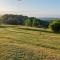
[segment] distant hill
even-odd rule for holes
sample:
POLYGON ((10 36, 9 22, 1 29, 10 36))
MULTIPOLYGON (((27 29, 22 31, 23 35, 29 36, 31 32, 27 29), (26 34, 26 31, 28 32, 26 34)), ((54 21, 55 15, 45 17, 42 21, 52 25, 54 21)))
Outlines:
POLYGON ((40 18, 38 19, 45 20, 51 20, 60 19, 60 18, 40 18))

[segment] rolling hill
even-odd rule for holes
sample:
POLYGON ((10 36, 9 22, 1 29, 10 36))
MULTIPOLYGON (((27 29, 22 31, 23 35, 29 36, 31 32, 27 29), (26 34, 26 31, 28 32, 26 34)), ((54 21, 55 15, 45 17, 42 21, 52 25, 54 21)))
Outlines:
POLYGON ((50 31, 39 28, 34 28, 22 26, 17 25, 17 26, 12 25, 14 26, 10 25, 2 25, 4 26, 0 26, 0 60, 60 60, 60 34, 56 34, 50 31))

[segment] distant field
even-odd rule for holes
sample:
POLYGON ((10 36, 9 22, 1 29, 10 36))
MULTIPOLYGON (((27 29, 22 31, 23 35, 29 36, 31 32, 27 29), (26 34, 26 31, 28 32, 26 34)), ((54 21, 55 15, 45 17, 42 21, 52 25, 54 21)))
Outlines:
POLYGON ((50 31, 44 29, 36 28, 27 27, 21 26, 17 26, 7 25, 9 26, 5 25, 4 26, 0 26, 0 60, 60 60, 60 34, 57 34, 53 33, 50 31))

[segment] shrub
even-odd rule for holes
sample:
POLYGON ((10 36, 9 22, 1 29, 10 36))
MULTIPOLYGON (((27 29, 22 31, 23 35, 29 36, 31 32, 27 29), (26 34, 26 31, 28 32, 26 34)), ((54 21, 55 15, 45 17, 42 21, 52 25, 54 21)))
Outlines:
POLYGON ((54 21, 54 22, 50 24, 50 28, 51 28, 53 32, 60 32, 60 21, 54 21))

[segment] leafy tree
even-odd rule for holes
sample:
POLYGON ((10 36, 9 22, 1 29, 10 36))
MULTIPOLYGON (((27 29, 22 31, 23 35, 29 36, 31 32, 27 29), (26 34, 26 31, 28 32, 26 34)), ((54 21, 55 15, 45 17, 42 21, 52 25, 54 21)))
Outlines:
POLYGON ((36 17, 31 17, 30 20, 30 26, 34 26, 38 27, 40 24, 40 19, 34 18, 36 17))
POLYGON ((25 25, 28 26, 29 26, 29 24, 30 20, 28 19, 25 20, 25 25))
POLYGON ((34 17, 30 17, 30 26, 34 26, 34 17))
POLYGON ((60 20, 57 20, 53 21, 50 25, 50 29, 51 27, 52 31, 56 32, 60 32, 60 20))
POLYGON ((34 27, 47 27, 48 26, 48 22, 46 21, 44 21, 34 17, 30 17, 21 15, 16 15, 10 14, 6 14, 1 17, 2 18, 1 22, 2 20, 4 24, 19 25, 24 25, 34 27))

